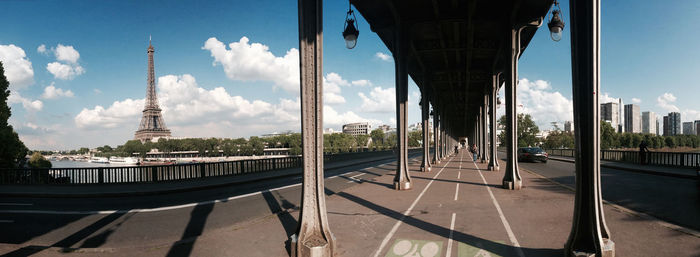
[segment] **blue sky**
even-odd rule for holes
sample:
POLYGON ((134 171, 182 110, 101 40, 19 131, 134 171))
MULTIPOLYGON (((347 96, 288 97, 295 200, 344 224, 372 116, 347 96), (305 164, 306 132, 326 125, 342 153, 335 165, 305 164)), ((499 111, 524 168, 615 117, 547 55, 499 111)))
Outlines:
MULTIPOLYGON (((33 149, 70 149, 82 146, 117 145, 131 139, 138 126, 146 87, 146 52, 149 34, 153 39, 159 95, 166 123, 176 137, 243 137, 287 130, 299 130, 298 113, 298 81, 294 81, 298 38, 297 1, 65 1, 2 1, 4 12, 0 29, 0 58, 11 81, 13 115, 10 121, 28 146, 33 149)), ((698 28, 700 1, 677 1, 672 6, 659 1, 603 1, 601 85, 604 99, 622 98, 625 103, 638 102, 643 111, 655 111, 659 116, 676 109, 682 112, 684 121, 700 119, 697 82, 692 78, 700 67, 696 61, 700 56, 698 28)), ((393 102, 394 62, 379 57, 390 53, 357 12, 360 35, 356 49, 345 49, 341 33, 347 5, 346 1, 325 1, 324 6, 324 72, 326 79, 325 126, 338 130, 343 123, 363 120, 375 124, 394 124, 393 102)), ((571 77, 568 26, 561 42, 551 42, 545 25, 538 32, 521 59, 519 97, 523 112, 531 113, 542 128, 548 128, 549 121, 571 120, 571 77)), ((409 123, 419 122, 418 88, 410 82, 409 123)), ((568 1, 563 1, 564 18, 568 25, 568 1)))

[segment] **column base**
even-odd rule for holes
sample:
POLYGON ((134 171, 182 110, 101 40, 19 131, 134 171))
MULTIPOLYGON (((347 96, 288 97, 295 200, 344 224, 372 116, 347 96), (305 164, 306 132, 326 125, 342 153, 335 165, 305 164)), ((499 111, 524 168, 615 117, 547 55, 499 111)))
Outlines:
POLYGON ((422 173, 423 172, 429 172, 431 171, 431 167, 430 166, 426 167, 427 166, 422 166, 420 168, 422 173))
POLYGON ((394 181, 394 186, 395 190, 408 190, 412 189, 412 183, 409 181, 399 182, 401 181, 394 181))
POLYGON ((313 235, 309 237, 303 242, 298 242, 298 236, 294 233, 290 238, 291 243, 290 245, 291 257, 331 257, 332 253, 331 244, 319 236, 313 235))
MULTIPOLYGON (((599 257, 614 257, 615 255, 615 245, 613 241, 612 240, 603 238, 603 243, 601 251, 601 256, 599 257)), ((588 252, 572 250, 572 251, 565 256, 569 257, 567 256, 574 257, 598 257, 595 252, 588 252)))
POLYGON ((499 166, 497 166, 489 164, 487 168, 488 171, 497 171, 499 170, 499 166))
POLYGON ((522 181, 514 181, 516 182, 510 181, 503 181, 503 187, 504 189, 515 190, 520 190, 522 187, 522 181))

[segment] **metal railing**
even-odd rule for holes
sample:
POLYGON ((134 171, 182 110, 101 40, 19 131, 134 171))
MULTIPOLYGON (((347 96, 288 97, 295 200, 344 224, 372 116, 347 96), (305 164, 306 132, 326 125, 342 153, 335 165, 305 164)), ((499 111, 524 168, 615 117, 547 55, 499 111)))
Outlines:
MULTIPOLYGON (((651 151, 646 154, 646 160, 648 165, 655 165, 681 167, 694 168, 700 168, 700 153, 680 152, 655 152, 651 151)), ((621 162, 641 164, 641 154, 637 151, 607 150, 601 150, 601 160, 621 162)), ((574 157, 575 152, 574 149, 545 149, 545 151, 551 155, 555 156, 574 157)))
MULTIPOLYGON (((61 168, 43 168, 0 169, 0 184, 95 184, 118 183, 149 183, 195 179, 209 177, 238 175, 302 167, 302 156, 285 157, 217 162, 210 162, 147 166, 111 167, 61 168)), ((378 151, 330 154, 324 155, 324 162, 333 162, 353 160, 379 156, 391 157, 396 153, 391 150, 378 151)), ((421 152, 423 149, 410 149, 409 153, 421 152)))

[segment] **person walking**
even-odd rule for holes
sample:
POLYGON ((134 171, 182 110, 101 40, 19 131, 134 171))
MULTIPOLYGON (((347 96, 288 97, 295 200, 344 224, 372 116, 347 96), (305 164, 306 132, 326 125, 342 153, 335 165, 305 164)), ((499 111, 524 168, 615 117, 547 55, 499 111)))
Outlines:
POLYGON ((647 154, 649 151, 647 143, 643 140, 639 145, 640 164, 644 165, 648 164, 647 158, 647 154))
POLYGON ((473 144, 470 150, 472 152, 473 156, 473 160, 476 161, 478 157, 478 148, 476 144, 473 144))

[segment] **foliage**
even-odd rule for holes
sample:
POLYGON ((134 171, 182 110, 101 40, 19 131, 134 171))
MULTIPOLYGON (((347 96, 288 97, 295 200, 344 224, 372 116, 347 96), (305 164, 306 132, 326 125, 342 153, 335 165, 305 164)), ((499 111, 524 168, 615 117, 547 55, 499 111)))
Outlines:
POLYGON ((423 142, 422 135, 422 130, 416 130, 408 133, 408 146, 411 147, 418 147, 422 146, 422 140, 423 142))
POLYGON ((562 148, 574 148, 574 138, 572 133, 558 130, 554 130, 549 133, 542 146, 547 149, 562 148))
MULTIPOLYGON (((534 122, 530 114, 524 114, 520 113, 522 114, 518 114, 517 121, 518 130, 517 128, 518 147, 522 147, 529 146, 533 146, 537 145, 538 141, 536 136, 539 132, 539 128, 534 122)), ((502 146, 506 146, 506 140, 505 129, 498 136, 502 146)), ((506 122, 506 116, 504 115, 498 119, 498 124, 505 128, 506 122)))
POLYGON ((34 152, 31 156, 29 160, 28 165, 33 168, 51 168, 52 166, 51 162, 45 158, 42 154, 38 152, 34 152))
POLYGON ((9 88, 9 82, 5 76, 2 62, 0 62, 0 143, 0 168, 9 168, 18 167, 22 165, 25 159, 28 149, 19 138, 18 134, 14 131, 12 126, 8 124, 8 120, 11 115, 11 110, 7 103, 8 98, 10 93, 9 88))

